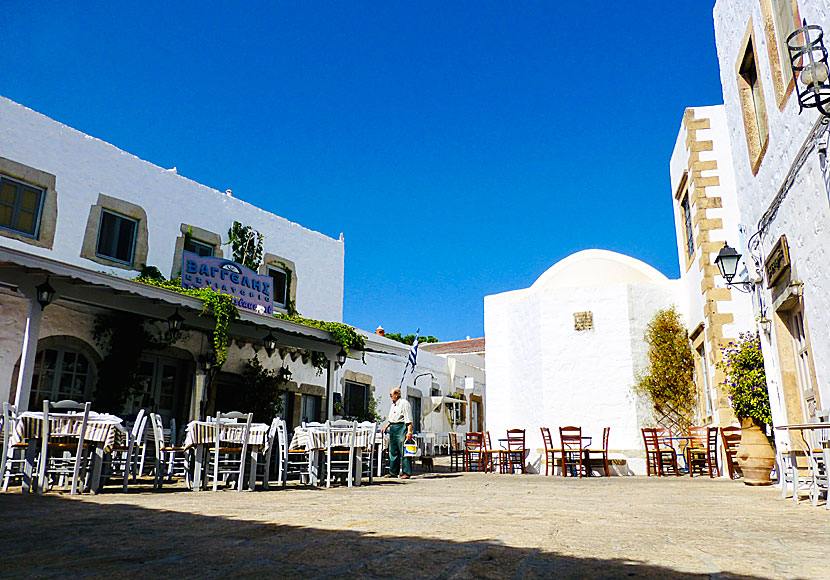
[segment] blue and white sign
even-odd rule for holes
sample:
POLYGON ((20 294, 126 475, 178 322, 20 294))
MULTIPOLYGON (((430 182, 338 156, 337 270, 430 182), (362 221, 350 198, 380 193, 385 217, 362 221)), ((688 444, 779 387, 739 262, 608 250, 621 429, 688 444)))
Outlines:
POLYGON ((238 263, 215 257, 203 257, 191 252, 183 251, 181 284, 184 289, 209 287, 217 292, 233 296, 233 303, 239 308, 247 309, 262 314, 273 315, 272 295, 272 279, 268 276, 260 275, 248 268, 238 263))

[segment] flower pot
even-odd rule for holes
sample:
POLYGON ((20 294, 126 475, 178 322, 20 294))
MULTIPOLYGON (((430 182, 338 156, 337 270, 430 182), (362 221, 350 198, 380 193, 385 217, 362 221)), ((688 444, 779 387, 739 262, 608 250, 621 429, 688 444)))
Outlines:
POLYGON ((742 429, 740 445, 738 449, 736 457, 742 471, 744 483, 752 486, 771 485, 770 474, 775 464, 775 454, 764 432, 756 421, 750 418, 741 418, 741 425, 742 429))

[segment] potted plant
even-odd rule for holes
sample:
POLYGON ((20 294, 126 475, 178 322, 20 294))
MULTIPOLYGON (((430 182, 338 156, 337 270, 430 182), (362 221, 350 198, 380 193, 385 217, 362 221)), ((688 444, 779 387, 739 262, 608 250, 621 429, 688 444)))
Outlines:
POLYGON ((742 429, 741 442, 737 454, 737 459, 743 473, 745 485, 771 485, 770 474, 775 463, 775 454, 769 439, 766 435, 766 426, 772 424, 769 397, 766 382, 759 334, 755 332, 740 333, 738 342, 730 342, 721 349, 724 358, 717 365, 725 372, 725 379, 722 385, 729 391, 732 408, 735 415, 740 421, 742 429))

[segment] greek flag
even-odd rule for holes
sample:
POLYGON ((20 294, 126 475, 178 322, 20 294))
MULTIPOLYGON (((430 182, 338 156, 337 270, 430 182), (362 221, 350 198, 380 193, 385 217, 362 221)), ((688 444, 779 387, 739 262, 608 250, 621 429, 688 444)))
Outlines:
POLYGON ((402 385, 408 369, 410 373, 414 372, 416 366, 417 356, 419 341, 419 328, 416 332, 415 339, 410 350, 408 357, 400 383, 399 389, 402 385))

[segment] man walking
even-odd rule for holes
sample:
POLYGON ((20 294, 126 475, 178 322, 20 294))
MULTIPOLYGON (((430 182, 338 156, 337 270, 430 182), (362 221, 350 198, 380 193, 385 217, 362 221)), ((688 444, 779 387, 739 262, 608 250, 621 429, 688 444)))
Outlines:
POLYGON ((413 420, 410 402, 402 399, 400 388, 395 388, 389 393, 393 403, 388 415, 388 422, 382 429, 382 434, 389 430, 390 436, 389 450, 390 456, 390 472, 383 477, 396 477, 402 472, 401 479, 408 479, 411 475, 411 460, 404 457, 403 450, 405 441, 412 439, 413 420))

